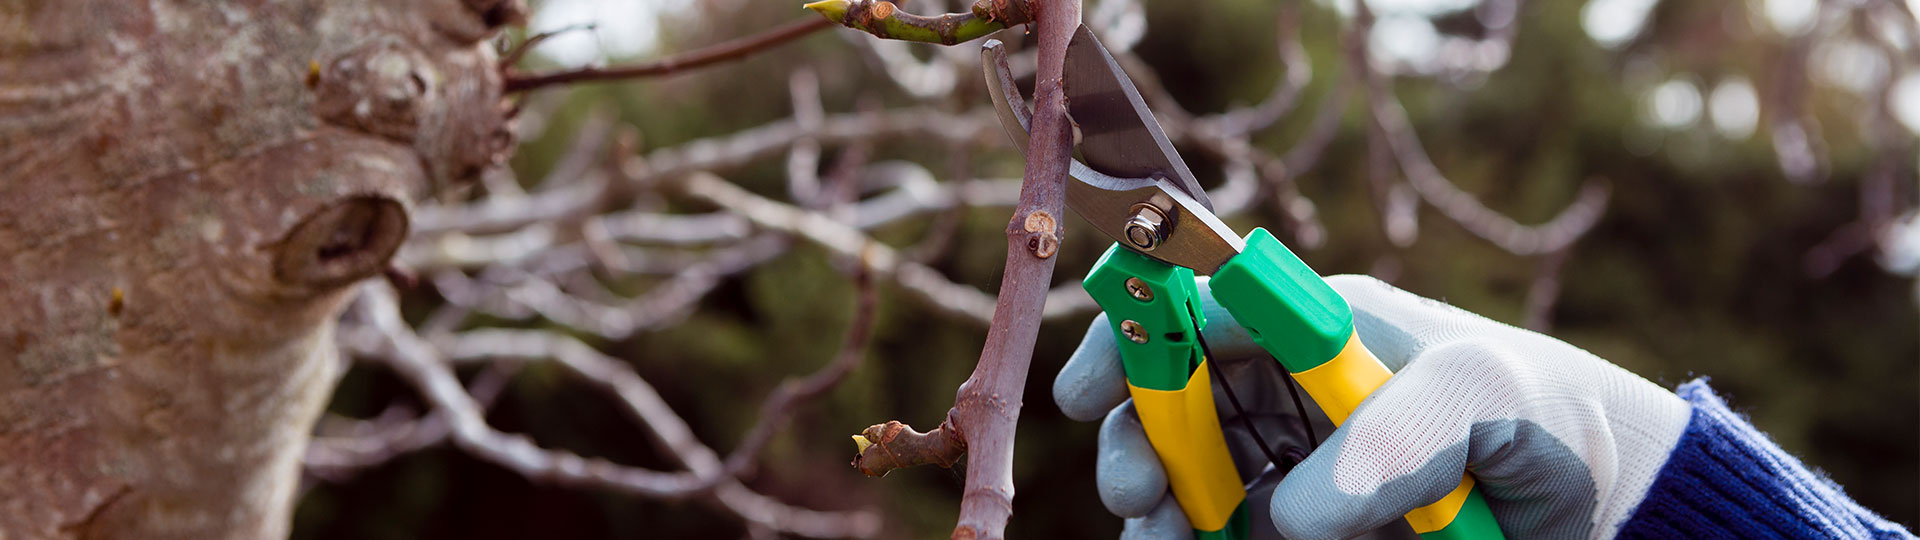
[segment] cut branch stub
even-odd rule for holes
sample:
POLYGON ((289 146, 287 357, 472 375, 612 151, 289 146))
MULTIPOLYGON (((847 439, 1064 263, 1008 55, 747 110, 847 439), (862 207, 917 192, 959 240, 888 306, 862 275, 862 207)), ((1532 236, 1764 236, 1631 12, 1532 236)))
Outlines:
POLYGON ((1027 215, 1024 221, 1024 230, 1028 233, 1027 246, 1029 251, 1039 258, 1045 259, 1050 257, 1057 252, 1063 233, 1058 226, 1056 221, 1050 213, 1044 210, 1035 210, 1027 215))
POLYGON ((928 433, 921 433, 896 420, 868 427, 855 441, 861 441, 861 448, 851 465, 870 477, 882 476, 894 469, 929 464, 949 468, 965 454, 966 442, 953 434, 946 423, 928 433))
POLYGON ((274 246, 274 278, 285 284, 320 290, 335 288, 382 273, 408 233, 408 221, 403 205, 390 198, 372 194, 344 198, 318 210, 307 217, 274 246))

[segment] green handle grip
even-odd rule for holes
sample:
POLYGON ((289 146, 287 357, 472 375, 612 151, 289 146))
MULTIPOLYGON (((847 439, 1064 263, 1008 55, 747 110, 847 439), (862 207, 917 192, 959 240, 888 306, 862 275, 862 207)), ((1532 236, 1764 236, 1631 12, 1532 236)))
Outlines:
POLYGON ((1244 486, 1227 450, 1211 392, 1210 375, 1196 334, 1205 326, 1192 271, 1152 259, 1114 245, 1103 256, 1082 284, 1106 312, 1114 332, 1131 394, 1149 440, 1167 472, 1170 488, 1194 528, 1197 537, 1206 540, 1242 540, 1248 536, 1244 486))
MULTIPOLYGON (((1321 277, 1264 229, 1255 229, 1246 239, 1246 248, 1217 271, 1210 282, 1215 298, 1258 343, 1284 366, 1336 424, 1343 422, 1363 400, 1391 376, 1391 372, 1367 349, 1354 332, 1351 307, 1321 277)), ((1437 503, 1410 511, 1406 517, 1416 532, 1429 539, 1495 539, 1504 538, 1472 477, 1464 474, 1461 485, 1437 503)))

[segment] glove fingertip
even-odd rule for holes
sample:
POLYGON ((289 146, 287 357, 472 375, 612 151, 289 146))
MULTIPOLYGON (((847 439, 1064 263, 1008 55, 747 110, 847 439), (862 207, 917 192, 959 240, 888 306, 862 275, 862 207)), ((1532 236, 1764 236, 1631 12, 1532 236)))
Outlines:
POLYGON ((1102 418, 1107 412, 1127 399, 1128 395, 1125 376, 1119 353, 1105 315, 1101 314, 1095 318, 1082 342, 1056 376, 1053 387, 1054 401, 1064 415, 1078 421, 1094 421, 1102 418))
POLYGON ((1130 402, 1114 409, 1103 423, 1099 436, 1099 452, 1096 465, 1096 482, 1101 500, 1108 510, 1118 516, 1132 518, 1148 515, 1168 492, 1168 482, 1165 470, 1146 435, 1138 417, 1130 402))
POLYGON ((1185 540, 1194 538, 1190 523, 1174 498, 1169 494, 1162 497, 1146 516, 1126 520, 1121 536, 1121 540, 1185 540))

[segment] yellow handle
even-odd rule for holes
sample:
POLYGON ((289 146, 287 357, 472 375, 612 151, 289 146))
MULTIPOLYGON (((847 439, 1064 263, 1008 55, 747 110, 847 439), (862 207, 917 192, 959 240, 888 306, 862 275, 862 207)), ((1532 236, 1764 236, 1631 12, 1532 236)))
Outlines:
MULTIPOLYGON (((1370 352, 1356 334, 1350 337, 1342 349, 1332 360, 1308 370, 1292 374, 1294 377, 1336 425, 1343 423, 1365 398, 1392 376, 1392 372, 1370 352)), ((1405 516, 1417 533, 1426 533, 1438 530, 1452 522, 1460 512, 1469 495, 1474 481, 1471 475, 1464 475, 1460 486, 1435 503, 1412 510, 1405 516)))
POLYGON ((1155 390, 1129 384, 1129 390, 1147 436, 1166 469, 1171 490, 1196 529, 1202 531, 1222 530, 1233 517, 1244 498, 1244 490, 1227 449, 1212 395, 1209 370, 1204 361, 1194 370, 1181 390, 1155 390))

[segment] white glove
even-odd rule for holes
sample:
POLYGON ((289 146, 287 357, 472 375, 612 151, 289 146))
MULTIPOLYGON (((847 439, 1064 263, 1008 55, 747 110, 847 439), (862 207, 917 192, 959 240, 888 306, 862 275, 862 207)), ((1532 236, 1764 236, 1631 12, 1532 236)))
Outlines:
MULTIPOLYGON (((1396 375, 1367 399, 1340 429, 1278 483, 1268 507, 1274 526, 1285 536, 1296 540, 1349 537, 1393 522, 1412 509, 1435 501, 1457 486, 1462 470, 1472 470, 1506 538, 1610 538, 1639 503, 1690 421, 1691 406, 1669 391, 1578 348, 1549 337, 1495 322, 1447 305, 1410 294, 1365 276, 1334 276, 1327 281, 1353 305, 1359 337, 1396 375)), ((1102 499, 1127 501, 1146 496, 1111 492, 1166 483, 1131 479, 1122 487, 1102 473, 1102 499)), ((1120 360, 1076 353, 1059 379, 1085 379, 1087 364, 1120 360)), ((1136 422, 1103 429, 1102 443, 1123 438, 1103 432, 1138 426, 1136 422)), ((1135 459, 1157 459, 1148 452, 1127 452, 1135 459)), ((1109 333, 1090 332, 1089 339, 1112 339, 1109 333)), ((1055 401, 1068 401, 1057 383, 1055 401)))

